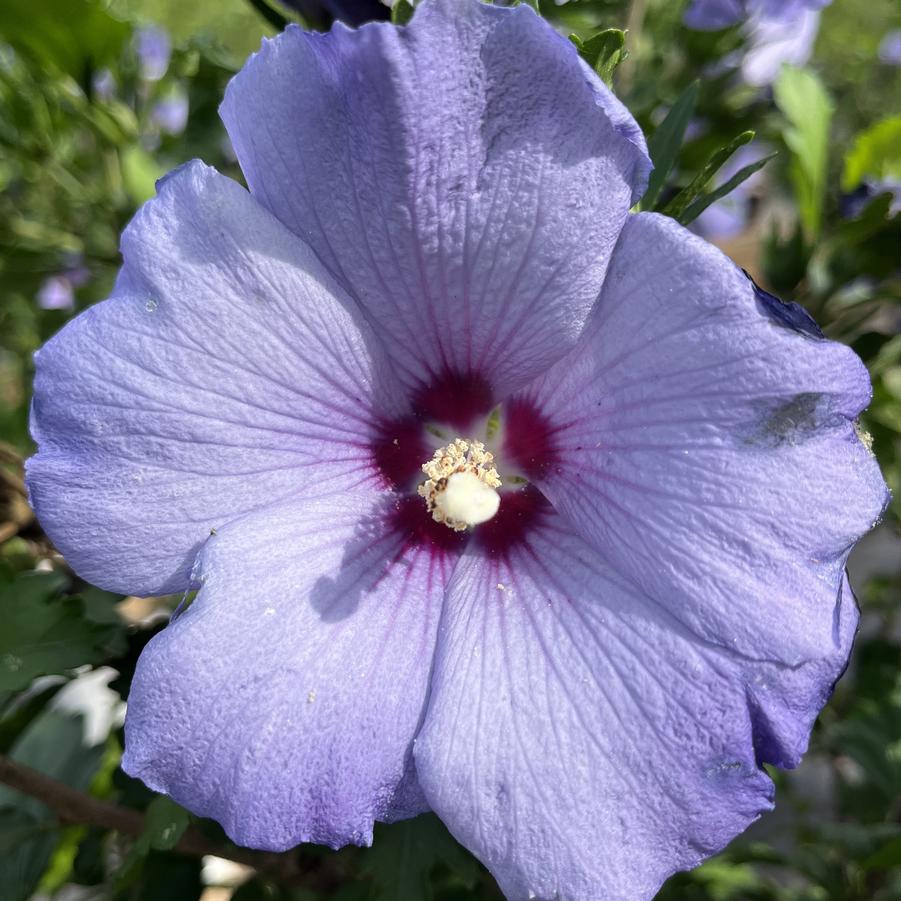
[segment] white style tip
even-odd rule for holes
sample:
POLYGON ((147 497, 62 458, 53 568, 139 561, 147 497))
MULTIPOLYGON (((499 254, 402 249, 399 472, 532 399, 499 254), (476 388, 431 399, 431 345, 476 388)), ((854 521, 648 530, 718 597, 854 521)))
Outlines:
POLYGON ((471 527, 484 523, 494 517, 498 510, 500 502, 500 496, 496 490, 488 485, 471 471, 454 472, 447 478, 446 487, 435 498, 434 504, 442 513, 446 521, 461 523, 471 527))

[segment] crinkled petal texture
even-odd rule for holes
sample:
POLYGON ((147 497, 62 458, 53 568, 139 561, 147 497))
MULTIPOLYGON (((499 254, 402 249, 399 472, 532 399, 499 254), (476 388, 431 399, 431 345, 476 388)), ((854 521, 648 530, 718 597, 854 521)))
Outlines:
POLYGON ((756 760, 753 723, 741 670, 727 652, 700 642, 678 619, 614 570, 560 516, 549 509, 524 542, 499 561, 467 551, 451 581, 442 622, 428 711, 414 751, 419 780, 431 805, 456 836, 486 863, 509 898, 635 900, 650 898, 671 872, 695 865, 719 849, 771 805, 772 784, 756 760))
POLYGON ((854 420, 871 396, 866 368, 849 348, 817 337, 762 292, 718 251, 664 216, 642 214, 631 217, 623 232, 593 320, 581 346, 527 391, 533 402, 551 414, 556 460, 535 477, 545 494, 612 566, 702 639, 748 657, 794 666, 823 655, 838 641, 834 611, 848 550, 879 516, 888 498, 876 461, 856 435, 854 420))
POLYGON ((196 162, 178 170, 161 184, 159 197, 144 206, 123 236, 124 269, 112 298, 77 317, 38 353, 32 427, 40 452, 28 462, 29 494, 44 528, 81 577, 109 589, 142 595, 186 589, 196 551, 211 531, 245 512, 334 483, 353 484, 373 477, 368 444, 376 399, 390 393, 383 367, 373 362, 379 352, 354 306, 309 250, 235 182, 196 162))
POLYGON ((198 571, 202 587, 193 603, 151 642, 141 657, 129 698, 124 769, 198 814, 217 819, 236 843, 281 851, 306 840, 335 846, 370 843, 374 820, 414 814, 426 809, 412 772, 411 747, 424 707, 446 575, 439 560, 404 544, 404 539, 385 525, 385 496, 345 492, 250 514, 212 536, 199 556, 198 571))
POLYGON ((446 372, 481 375, 500 397, 534 377, 574 344, 596 299, 615 241, 630 206, 642 194, 649 163, 640 130, 626 111, 579 58, 573 46, 525 6, 509 9, 466 0, 424 3, 406 28, 374 23, 353 32, 337 24, 328 35, 308 34, 295 27, 265 45, 230 84, 221 112, 253 195, 306 241, 360 303, 410 387, 427 384, 446 372))

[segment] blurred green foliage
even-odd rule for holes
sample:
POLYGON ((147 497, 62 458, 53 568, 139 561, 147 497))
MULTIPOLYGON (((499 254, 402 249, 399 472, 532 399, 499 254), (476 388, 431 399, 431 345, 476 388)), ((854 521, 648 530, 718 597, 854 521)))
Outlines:
MULTIPOLYGON (((68 570, 31 517, 22 493, 20 460, 31 451, 27 418, 32 352, 76 312, 106 296, 118 271, 118 236, 159 175, 196 156, 241 179, 216 110, 228 79, 271 29, 271 19, 246 0, 5 0, 0 10, 0 467, 0 751, 84 792, 146 816, 139 835, 65 822, 35 799, 0 786, 0 899, 16 901, 80 885, 88 898, 195 900, 203 890, 199 856, 170 851, 187 828, 225 857, 242 857, 213 823, 198 821, 117 770, 123 737, 115 717, 98 738, 61 698, 99 667, 108 667, 112 701, 126 698, 137 655, 161 625, 161 618, 135 613, 123 599, 83 584, 68 570), (150 24, 165 29, 174 46, 161 77, 143 75, 135 35, 150 24), (37 299, 52 276, 71 292, 72 307, 45 309, 37 299), (159 104, 186 100, 189 115, 184 130, 166 125, 159 104)), ((736 75, 746 39, 738 27, 715 33, 690 32, 680 25, 683 4, 669 0, 576 0, 561 6, 542 0, 540 8, 615 88, 645 128, 658 171, 642 204, 690 220, 753 174, 754 163, 729 176, 723 166, 751 131, 764 165, 743 235, 723 245, 766 288, 807 305, 830 336, 851 344, 870 366, 875 397, 862 422, 898 499, 901 495, 901 229, 889 195, 860 191, 865 182, 898 177, 900 70, 876 60, 883 34, 901 26, 901 10, 894 0, 837 0, 825 10, 813 60, 807 68, 783 71, 773 90, 748 86, 736 75)), ((901 511, 896 500, 881 528, 858 550, 852 575, 863 607, 862 628, 849 671, 815 729, 810 754, 796 773, 777 773, 778 808, 716 858, 664 886, 663 900, 884 901, 901 898, 901 511)), ((234 895, 235 901, 499 898, 486 871, 454 842, 437 818, 429 816, 378 829, 372 850, 301 847, 279 863, 263 859, 234 895)), ((179 599, 162 599, 156 609, 166 613, 179 599)), ((394 17, 403 22, 411 9, 404 3, 394 17)))

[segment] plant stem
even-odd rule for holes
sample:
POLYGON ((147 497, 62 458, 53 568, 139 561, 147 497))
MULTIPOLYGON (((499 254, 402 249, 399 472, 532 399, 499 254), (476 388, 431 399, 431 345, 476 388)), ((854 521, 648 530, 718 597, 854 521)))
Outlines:
MULTIPOLYGON (((141 812, 89 795, 0 754, 0 782, 45 804, 55 812, 62 824, 81 825, 114 831, 136 838, 143 834, 144 817, 141 812)), ((341 883, 338 875, 330 871, 323 860, 305 862, 296 853, 288 852, 283 854, 255 851, 230 845, 222 846, 208 840, 196 826, 189 826, 173 850, 177 854, 194 857, 213 856, 227 859, 250 867, 284 884, 298 886, 320 892, 333 890, 341 883)))

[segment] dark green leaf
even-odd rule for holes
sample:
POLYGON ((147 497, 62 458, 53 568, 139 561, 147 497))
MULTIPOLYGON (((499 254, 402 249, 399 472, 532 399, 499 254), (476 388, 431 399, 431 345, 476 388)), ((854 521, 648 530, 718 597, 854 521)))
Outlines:
POLYGON ((245 882, 237 888, 232 896, 231 901, 299 901, 295 893, 288 889, 274 884, 258 876, 245 882))
POLYGON ((698 82, 693 82, 679 97, 665 118, 648 141, 649 154, 655 167, 650 176, 648 188, 640 204, 644 210, 653 209, 668 176, 677 160, 687 127, 696 106, 699 87, 698 82))
POLYGON ((9 704, 0 721, 0 753, 8 753, 18 738, 37 717, 43 712, 47 705, 56 695, 65 683, 61 680, 56 684, 51 684, 39 690, 13 696, 14 703, 9 704))
POLYGON ((865 870, 886 869, 901 867, 901 835, 890 841, 862 862, 862 865, 865 870))
POLYGON ((64 672, 77 666, 102 662, 121 636, 121 627, 117 624, 103 624, 90 621, 84 616, 84 607, 79 598, 52 598, 60 583, 57 574, 28 573, 0 586, 0 613, 4 626, 0 634, 0 691, 24 690, 38 675, 64 672))
POLYGON ((189 813, 169 798, 161 795, 153 800, 146 811, 142 835, 138 838, 138 843, 148 850, 170 850, 176 845, 183 834, 189 823, 189 813))
MULTIPOLYGON (((60 831, 50 829, 56 818, 45 804, 0 785, 0 810, 9 812, 4 821, 7 828, 20 829, 20 840, 10 853, 0 853, 0 883, 3 901, 24 901, 31 897, 49 862, 59 839, 60 831), (24 834, 29 828, 33 830, 31 838, 24 834)), ((87 789, 102 760, 103 746, 89 747, 84 746, 82 720, 49 710, 34 721, 16 743, 11 752, 12 758, 80 790, 87 789)))
POLYGON ((718 171, 733 154, 741 147, 749 143, 756 136, 753 131, 748 130, 739 135, 728 144, 713 153, 699 174, 667 204, 663 211, 667 215, 671 216, 681 222, 683 214, 690 205, 700 197, 718 171))
POLYGON ((712 204, 726 196, 741 184, 765 166, 773 158, 778 154, 773 153, 741 169, 721 186, 710 193, 704 194, 688 206, 679 218, 681 224, 686 225, 693 221, 712 204))
POLYGON ((153 851, 169 851, 176 845, 189 824, 190 818, 189 813, 166 796, 157 795, 148 806, 145 815, 143 829, 117 874, 118 885, 122 888, 137 883, 139 875, 143 879, 143 870, 148 855, 153 851))
POLYGON ((248 0, 249 4, 263 17, 261 18, 278 31, 282 31, 288 26, 288 20, 280 13, 266 2, 266 0, 248 0))
POLYGON ((470 886, 476 881, 477 867, 474 861, 455 841, 435 815, 423 815, 416 818, 387 826, 377 825, 372 849, 366 854, 363 872, 369 874, 373 881, 372 898, 376 901, 395 901, 399 899, 414 899, 428 901, 434 897, 433 884, 429 877, 437 865, 443 864, 451 870, 458 879, 470 886))
POLYGON ((577 48, 582 57, 608 86, 612 85, 613 74, 616 69, 628 56, 628 52, 625 48, 626 31, 612 28, 597 33, 584 42, 576 35, 569 36, 577 48))
POLYGON ((147 857, 142 868, 140 880, 115 893, 114 897, 115 901, 199 901, 204 891, 201 876, 202 863, 200 859, 152 851, 147 857))

